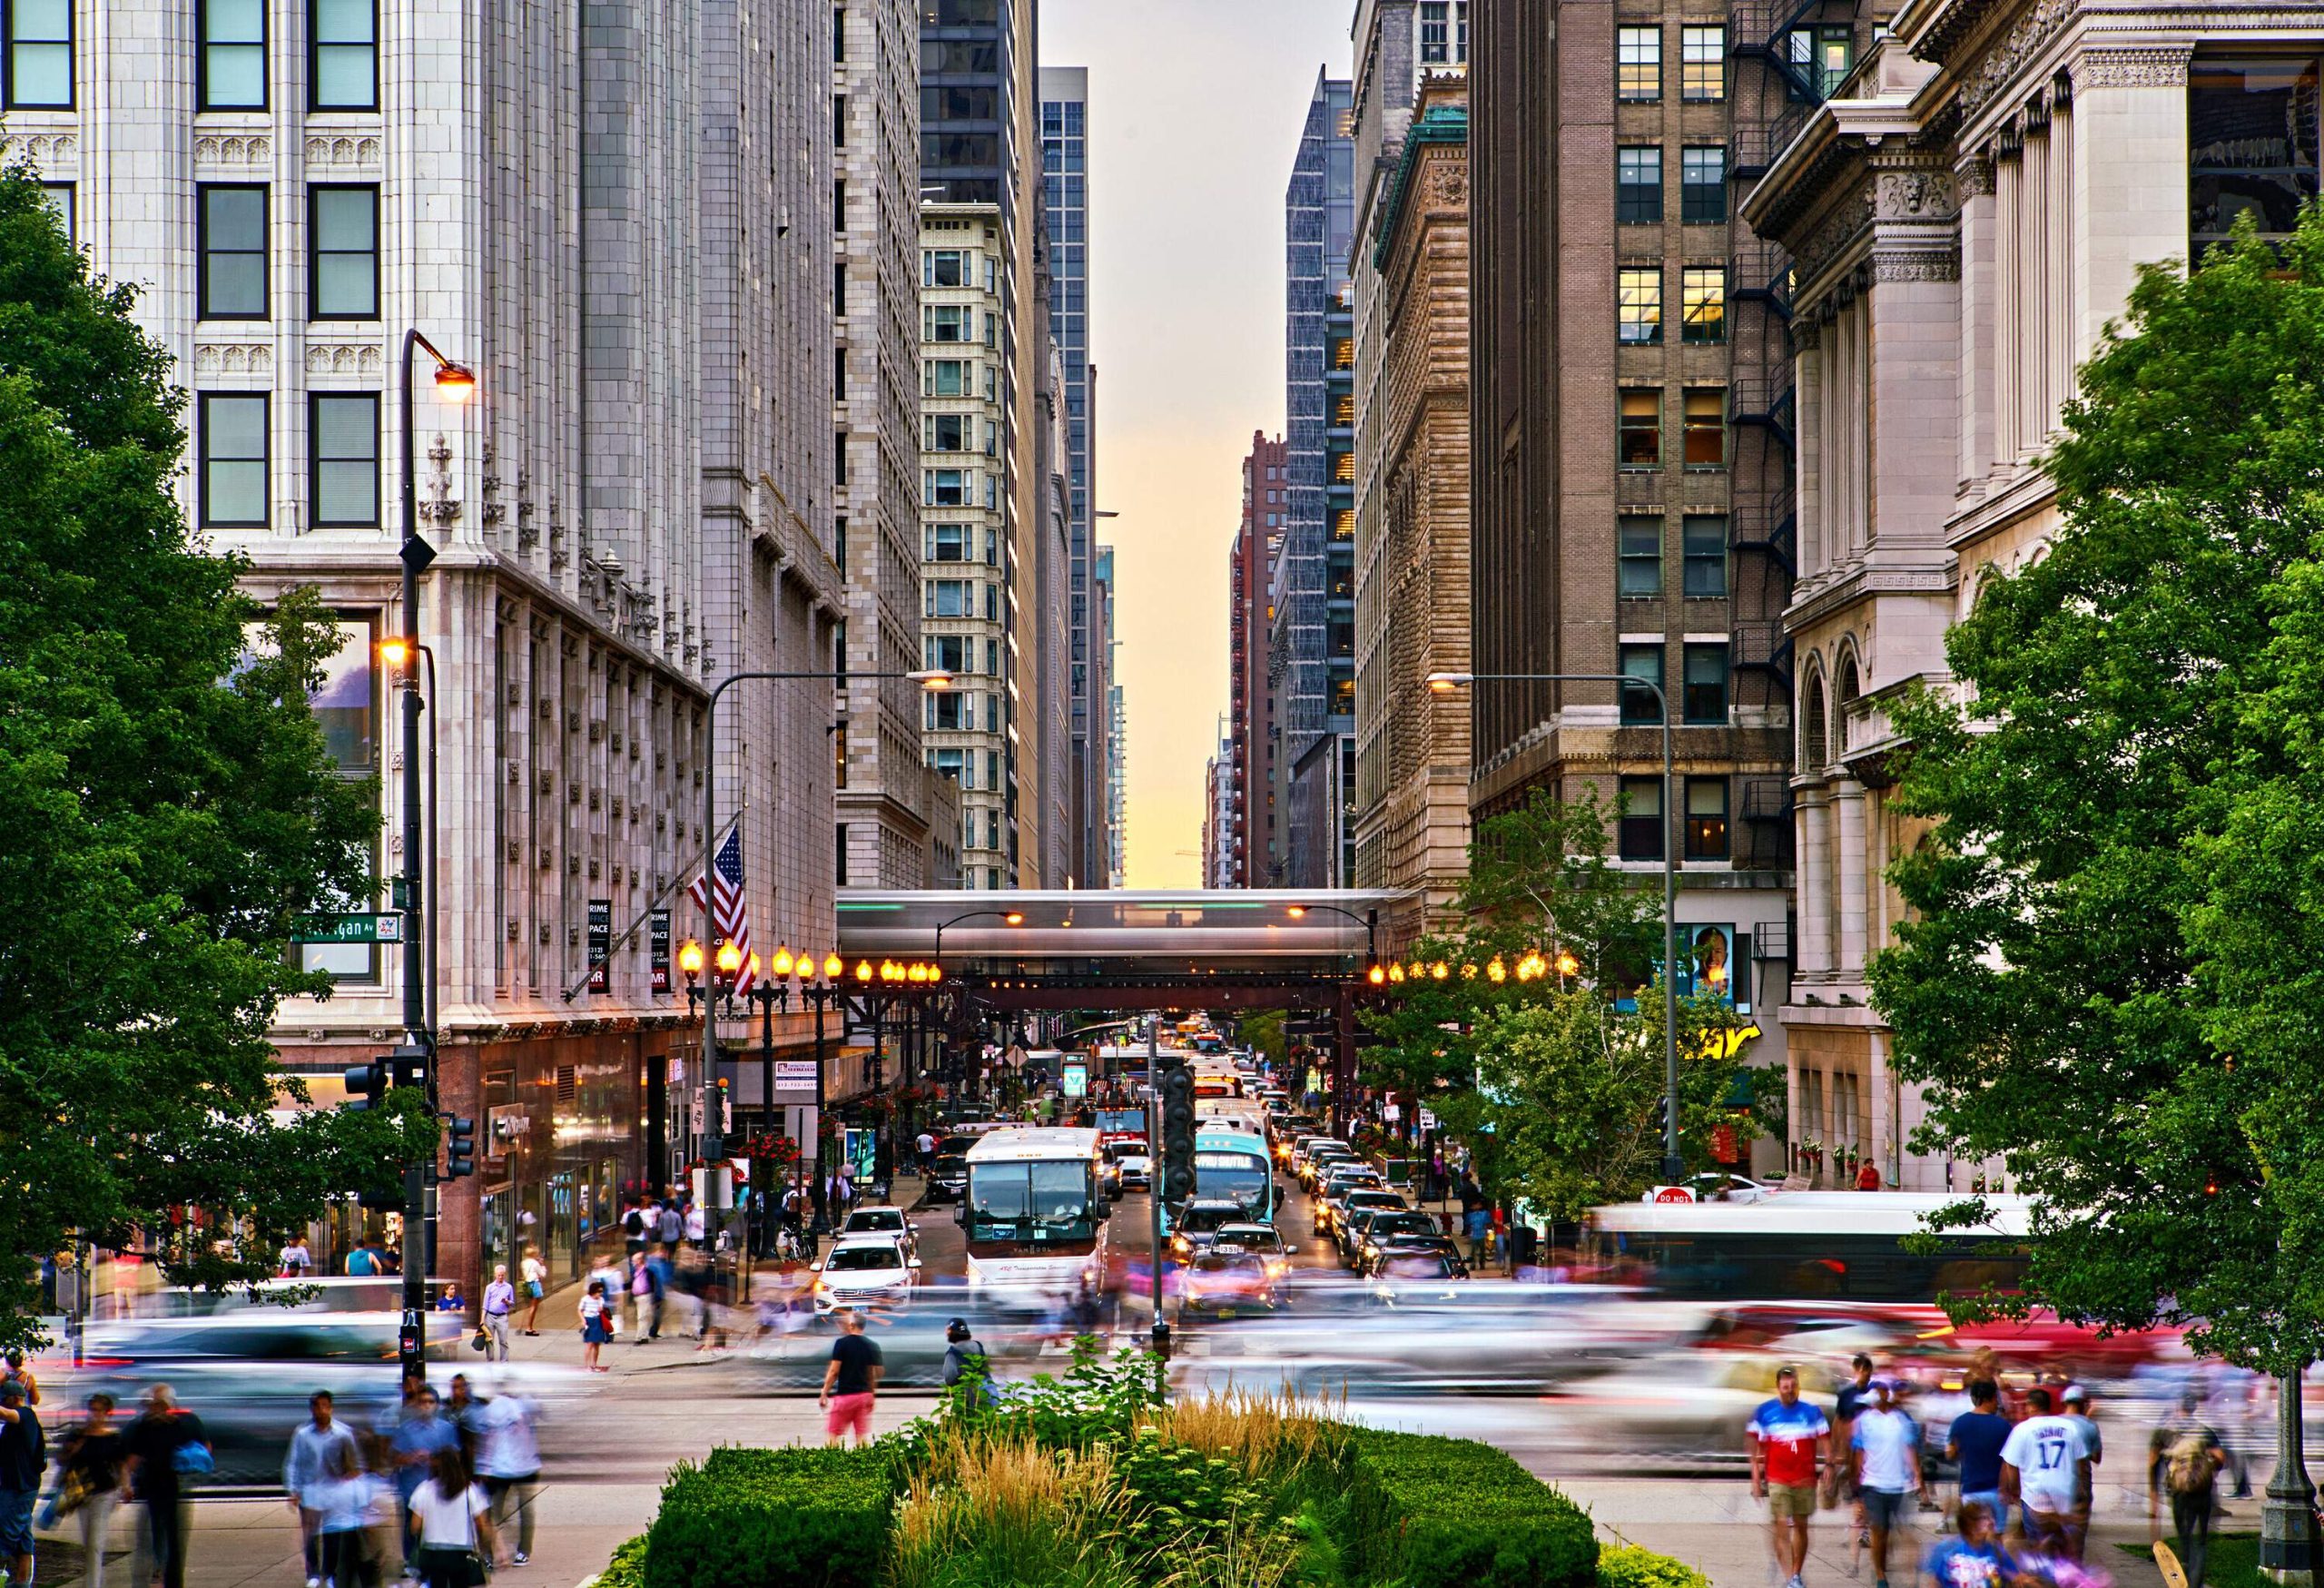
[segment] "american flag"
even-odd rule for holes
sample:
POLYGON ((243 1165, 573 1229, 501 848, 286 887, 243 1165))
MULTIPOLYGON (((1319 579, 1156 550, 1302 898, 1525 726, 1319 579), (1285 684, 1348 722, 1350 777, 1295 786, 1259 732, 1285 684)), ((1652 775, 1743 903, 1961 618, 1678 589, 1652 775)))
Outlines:
MULTIPOLYGON (((741 966, 735 980, 734 996, 741 997, 748 992, 755 981, 756 962, 752 947, 748 912, 743 893, 743 871, 738 824, 716 852, 712 867, 714 882, 712 906, 718 940, 734 943, 741 955, 741 966)), ((697 876, 689 885, 689 893, 697 911, 703 908, 703 877, 697 876)), ((714 944, 710 958, 714 967, 716 956, 714 944)))

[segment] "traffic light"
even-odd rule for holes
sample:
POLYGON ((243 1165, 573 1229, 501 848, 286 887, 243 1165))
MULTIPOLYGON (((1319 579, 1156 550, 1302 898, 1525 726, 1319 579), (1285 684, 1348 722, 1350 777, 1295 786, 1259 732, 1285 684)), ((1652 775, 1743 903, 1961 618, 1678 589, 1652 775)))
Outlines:
POLYGON ((476 1171, 476 1123, 473 1119, 455 1116, 448 1119, 447 1154, 447 1179, 458 1179, 474 1175, 476 1171))
POLYGON ((389 1068, 385 1060, 376 1060, 366 1064, 347 1069, 343 1078, 348 1099, 339 1106, 348 1111, 361 1111, 380 1107, 389 1082, 389 1068))
POLYGON ((1181 1203, 1195 1193, 1195 1080, 1191 1068, 1180 1062, 1161 1069, 1156 1081, 1160 1097, 1162 1196, 1167 1204, 1181 1203))
POLYGON ((393 1084, 399 1087, 419 1087, 428 1085, 432 1057, 431 1050, 424 1044, 405 1044, 392 1050, 387 1060, 392 1073, 393 1084))

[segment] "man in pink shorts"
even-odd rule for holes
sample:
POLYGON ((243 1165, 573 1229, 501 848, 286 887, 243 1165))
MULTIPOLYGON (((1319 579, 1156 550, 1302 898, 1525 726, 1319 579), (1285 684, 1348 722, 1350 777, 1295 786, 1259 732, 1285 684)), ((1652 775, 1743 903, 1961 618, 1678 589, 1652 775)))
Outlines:
POLYGON ((841 1308, 834 1315, 842 1332, 833 1346, 818 1403, 826 1410, 827 1435, 832 1445, 842 1444, 852 1428, 859 1445, 869 1440, 876 1390, 883 1371, 883 1359, 879 1345, 864 1336, 862 1317, 852 1309, 841 1308))

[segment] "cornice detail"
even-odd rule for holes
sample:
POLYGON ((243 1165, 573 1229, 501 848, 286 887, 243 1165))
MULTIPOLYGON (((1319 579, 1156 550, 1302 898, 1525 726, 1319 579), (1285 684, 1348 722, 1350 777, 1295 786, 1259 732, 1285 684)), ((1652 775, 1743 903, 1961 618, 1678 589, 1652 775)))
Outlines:
POLYGON ((2163 47, 2090 50, 2073 63, 2071 75, 2075 87, 2082 90, 2110 88, 2159 88, 2183 89, 2188 82, 2192 47, 2163 47))

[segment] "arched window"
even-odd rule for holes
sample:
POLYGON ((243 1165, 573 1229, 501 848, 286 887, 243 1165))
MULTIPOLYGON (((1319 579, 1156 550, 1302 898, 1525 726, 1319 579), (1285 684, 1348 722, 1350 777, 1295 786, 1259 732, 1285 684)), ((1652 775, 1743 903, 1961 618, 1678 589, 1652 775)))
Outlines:
POLYGON ((1853 652, 1844 652, 1838 666, 1833 704, 1836 711, 1844 714, 1846 708, 1860 694, 1857 666, 1853 652))
POLYGON ((1814 774, 1821 772, 1827 763, 1827 714, 1824 682, 1819 669, 1811 668, 1805 676, 1801 687, 1802 691, 1797 768, 1802 774, 1814 774))

